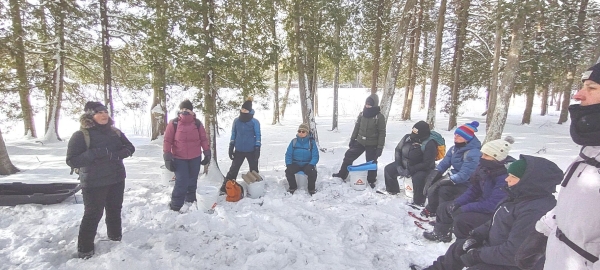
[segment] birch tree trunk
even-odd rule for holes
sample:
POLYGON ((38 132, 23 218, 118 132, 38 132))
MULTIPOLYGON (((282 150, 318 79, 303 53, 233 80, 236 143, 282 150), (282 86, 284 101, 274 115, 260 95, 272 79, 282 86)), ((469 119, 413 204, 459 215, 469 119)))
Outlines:
POLYGON ((12 163, 9 157, 8 153, 2 134, 1 129, 0 131, 0 175, 8 175, 16 173, 20 171, 20 170, 15 167, 12 163))
POLYGON ((168 120, 166 101, 166 58, 164 50, 166 39, 167 39, 168 23, 167 13, 168 7, 164 0, 156 0, 154 6, 156 23, 153 30, 150 31, 151 35, 149 43, 155 48, 151 57, 152 83, 153 94, 152 101, 151 112, 150 116, 152 129, 151 140, 156 140, 159 136, 164 134, 168 120))
POLYGON ((443 33, 445 18, 446 6, 447 0, 441 0, 438 15, 436 30, 436 37, 434 54, 434 58, 431 83, 431 87, 430 92, 428 109, 427 116, 427 122, 432 130, 435 128, 436 109, 437 101, 436 102, 437 97, 439 77, 439 73, 441 60, 441 51, 443 40, 443 33))
POLYGON ((10 0, 9 2, 12 21, 13 50, 10 50, 15 60, 15 67, 18 80, 18 88, 24 126, 24 135, 35 138, 37 137, 33 112, 30 100, 30 92, 26 68, 26 64, 24 40, 24 34, 21 15, 21 5, 20 0, 10 0))
POLYGON ((382 96, 380 104, 382 114, 389 120, 389 114, 395 92, 396 83, 402 60, 402 55, 406 38, 407 28, 410 22, 412 10, 414 9, 417 0, 407 0, 404 6, 404 8, 397 25, 391 50, 391 58, 386 77, 384 90, 382 96))
POLYGON ((515 81, 516 81, 519 68, 519 61, 521 50, 523 46, 523 31, 526 15, 525 7, 529 1, 525 0, 520 8, 518 7, 517 16, 513 24, 512 31, 511 45, 508 53, 506 66, 504 72, 498 92, 498 102, 496 105, 487 134, 484 144, 493 140, 500 139, 503 131, 509 106, 511 96, 514 90, 515 81))

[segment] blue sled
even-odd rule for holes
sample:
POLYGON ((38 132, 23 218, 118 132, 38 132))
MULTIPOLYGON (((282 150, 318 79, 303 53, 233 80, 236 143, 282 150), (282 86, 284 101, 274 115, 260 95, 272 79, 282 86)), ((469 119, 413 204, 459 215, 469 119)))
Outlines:
POLYGON ((358 165, 351 165, 347 167, 347 168, 349 172, 366 171, 377 170, 377 163, 374 163, 374 161, 368 161, 368 162, 358 165))

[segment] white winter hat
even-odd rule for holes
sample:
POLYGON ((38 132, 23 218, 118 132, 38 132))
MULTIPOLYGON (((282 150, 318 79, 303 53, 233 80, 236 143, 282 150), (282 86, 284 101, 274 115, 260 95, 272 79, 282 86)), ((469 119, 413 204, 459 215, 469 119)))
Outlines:
POLYGON ((488 155, 492 157, 498 161, 503 161, 507 157, 512 145, 514 142, 514 137, 508 136, 504 139, 500 139, 488 142, 481 147, 481 152, 488 155))

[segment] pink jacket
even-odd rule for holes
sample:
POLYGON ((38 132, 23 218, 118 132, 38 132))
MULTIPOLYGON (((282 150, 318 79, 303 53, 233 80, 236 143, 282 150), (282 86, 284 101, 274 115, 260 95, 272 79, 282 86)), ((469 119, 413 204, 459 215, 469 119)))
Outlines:
POLYGON ((209 150, 209 144, 204 126, 199 121, 199 126, 196 125, 196 118, 192 115, 180 115, 178 119, 177 130, 174 130, 173 120, 168 123, 164 136, 163 151, 165 153, 172 153, 174 158, 181 159, 192 159, 201 156, 203 150, 204 151, 209 150))

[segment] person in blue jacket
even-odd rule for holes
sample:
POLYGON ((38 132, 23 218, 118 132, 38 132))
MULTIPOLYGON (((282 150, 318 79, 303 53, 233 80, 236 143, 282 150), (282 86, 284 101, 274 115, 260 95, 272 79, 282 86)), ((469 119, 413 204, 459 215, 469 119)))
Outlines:
POLYGON ((261 140, 260 122, 253 117, 255 112, 252 108, 252 103, 253 99, 251 98, 244 102, 240 111, 240 116, 234 120, 232 127, 232 131, 228 154, 232 162, 230 169, 225 178, 220 190, 224 194, 227 180, 232 179, 236 179, 240 168, 244 161, 247 160, 251 171, 259 172, 258 165, 258 161, 260 156, 261 140))
POLYGON ((285 172, 289 187, 288 191, 293 194, 297 188, 297 182, 296 184, 295 174, 302 170, 307 175, 308 181, 308 191, 312 196, 316 191, 315 186, 317 174, 316 165, 319 160, 319 152, 313 137, 309 134, 310 130, 307 124, 304 123, 299 126, 296 138, 291 141, 287 149, 285 156, 286 168, 285 172))
POLYGON ((431 173, 430 172, 425 182, 424 193, 428 200, 427 206, 422 210, 421 215, 427 217, 434 217, 440 203, 453 200, 466 191, 469 185, 469 178, 478 166, 481 155, 481 143, 475 135, 480 122, 474 121, 457 128, 454 133, 454 146, 450 147, 445 156, 431 173), (450 168, 450 173, 444 175, 444 174, 450 168))
POLYGON ((449 242, 452 240, 452 230, 458 239, 464 239, 468 237, 470 231, 486 222, 491 218, 497 204, 505 198, 507 194, 502 190, 507 185, 505 180, 508 175, 506 165, 516 160, 508 155, 514 141, 513 137, 508 136, 504 139, 500 139, 488 142, 481 148, 482 156, 478 166, 474 174, 471 175, 470 180, 471 184, 467 190, 454 201, 450 201, 440 204, 437 210, 436 222, 433 231, 422 233, 425 238, 432 241, 449 242))

